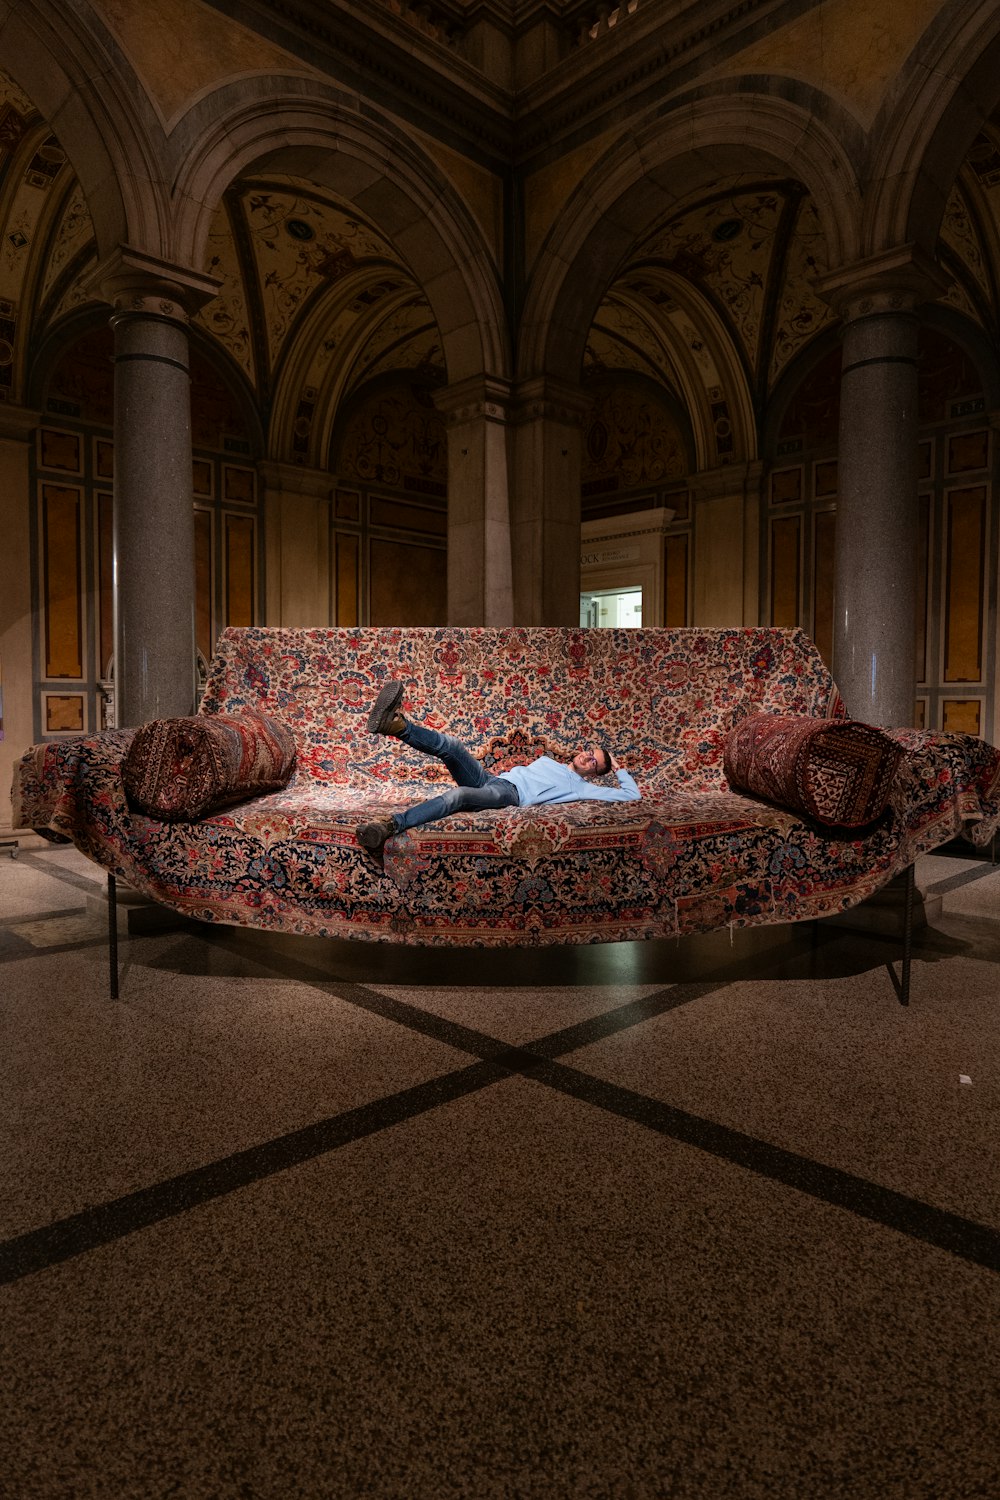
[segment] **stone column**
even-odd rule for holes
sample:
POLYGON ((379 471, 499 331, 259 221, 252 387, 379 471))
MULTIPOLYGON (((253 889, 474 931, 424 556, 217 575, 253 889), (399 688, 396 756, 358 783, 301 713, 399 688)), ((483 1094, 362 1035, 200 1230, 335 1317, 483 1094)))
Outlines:
POLYGON ((114 309, 111 321, 115 336, 115 468, 114 501, 116 724, 131 727, 155 718, 187 715, 194 709, 196 677, 194 622, 194 545, 188 325, 191 314, 217 290, 218 282, 125 248, 101 266, 93 279, 114 309))
POLYGON ((573 626, 579 623, 581 524, 580 502, 582 427, 589 400, 579 388, 541 376, 518 384, 513 412, 514 468, 512 539, 514 621, 519 624, 573 626))
POLYGON ((935 266, 914 247, 903 247, 825 278, 819 289, 844 320, 834 584, 834 675, 851 716, 887 727, 912 725, 915 693, 916 525, 918 412, 917 407, 917 305, 942 292, 947 283, 935 266))
POLYGON ((258 466, 265 486, 264 508, 265 528, 266 596, 265 616, 269 624, 293 627, 314 627, 332 624, 330 556, 331 494, 335 481, 330 473, 297 465, 268 461, 258 466))
POLYGON ((509 387, 505 381, 488 377, 474 377, 435 393, 435 403, 445 417, 448 446, 448 623, 455 625, 482 625, 505 626, 513 623, 507 412, 509 387))

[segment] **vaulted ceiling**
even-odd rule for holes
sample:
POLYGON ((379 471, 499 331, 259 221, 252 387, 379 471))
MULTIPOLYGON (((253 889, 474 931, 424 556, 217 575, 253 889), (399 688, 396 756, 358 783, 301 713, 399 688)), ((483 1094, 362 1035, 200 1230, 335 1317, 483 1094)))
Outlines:
MULTIPOLYGON (((346 204, 302 178, 272 175, 241 178, 218 205, 210 232, 206 270, 220 281, 219 294, 198 313, 197 327, 236 387, 256 403, 264 426, 276 405, 292 409, 304 395, 327 414, 325 431, 345 399, 377 376, 404 369, 434 380, 446 379, 441 341, 423 291, 392 246, 346 204)), ((728 399, 734 420, 758 421, 778 380, 835 318, 813 285, 827 269, 826 247, 814 203, 798 181, 735 178, 680 210, 638 242, 600 304, 588 337, 583 374, 595 378, 623 370, 655 380, 688 412, 728 399)), ((33 361, 59 331, 101 305, 90 280, 97 256, 87 205, 59 144, 29 99, 0 75, 0 399, 25 402, 33 361)), ((953 280, 944 301, 995 338, 1000 324, 1000 120, 975 141, 948 201, 940 242, 940 260, 953 280)))

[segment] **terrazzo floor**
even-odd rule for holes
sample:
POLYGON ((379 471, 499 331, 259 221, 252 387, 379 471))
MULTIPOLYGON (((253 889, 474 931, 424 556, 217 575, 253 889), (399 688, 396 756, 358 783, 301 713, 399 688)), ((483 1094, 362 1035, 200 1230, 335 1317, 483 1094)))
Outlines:
POLYGON ((853 924, 807 924, 666 943, 490 954, 378 948, 193 928, 121 937, 121 999, 109 1000, 101 872, 72 850, 45 848, 0 863, 0 1500, 351 1500, 356 1497, 499 1500, 994 1500, 1000 1493, 1000 867, 941 854, 919 862, 930 924, 917 931, 910 1006, 899 1006, 885 966, 896 944, 853 924))

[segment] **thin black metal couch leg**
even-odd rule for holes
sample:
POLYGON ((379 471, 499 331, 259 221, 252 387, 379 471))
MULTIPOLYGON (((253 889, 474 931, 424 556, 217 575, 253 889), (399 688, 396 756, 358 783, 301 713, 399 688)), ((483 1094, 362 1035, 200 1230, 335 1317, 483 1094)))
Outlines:
POLYGON ((897 977, 894 965, 890 963, 887 967, 900 1003, 905 1006, 909 1003, 910 974, 911 968, 913 919, 915 892, 915 866, 911 863, 906 872, 906 881, 904 897, 904 912, 902 938, 902 955, 901 976, 897 977))
POLYGON ((110 999, 119 999, 118 947, 116 878, 110 873, 107 878, 108 890, 108 919, 110 982, 110 999))

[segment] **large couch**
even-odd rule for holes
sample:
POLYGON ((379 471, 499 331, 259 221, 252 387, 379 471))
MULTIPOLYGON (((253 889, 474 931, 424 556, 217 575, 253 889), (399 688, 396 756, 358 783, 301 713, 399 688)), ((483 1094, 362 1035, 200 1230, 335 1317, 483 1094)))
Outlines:
POLYGON ((288 786, 191 822, 166 822, 132 810, 125 795, 121 766, 135 731, 118 730, 36 746, 21 759, 14 780, 15 824, 67 837, 98 864, 165 906, 194 919, 288 932, 404 943, 505 946, 645 939, 737 926, 808 919, 843 911, 873 894, 919 855, 962 833, 984 844, 1000 822, 1000 753, 976 737, 895 729, 890 735, 903 750, 886 811, 867 828, 832 829, 778 804, 731 790, 723 771, 724 742, 733 725, 759 712, 837 720, 845 713, 835 686, 814 645, 801 632, 772 629, 373 629, 230 629, 219 639, 200 713, 234 715, 257 709, 286 723, 295 736, 296 763, 288 786), (563 757, 596 736, 609 740, 644 794, 638 803, 581 802, 460 815, 389 839, 380 871, 356 842, 355 826, 430 795, 448 775, 438 763, 365 730, 368 710, 381 685, 394 676, 406 681, 405 712, 455 734, 496 771, 545 753, 563 757))

